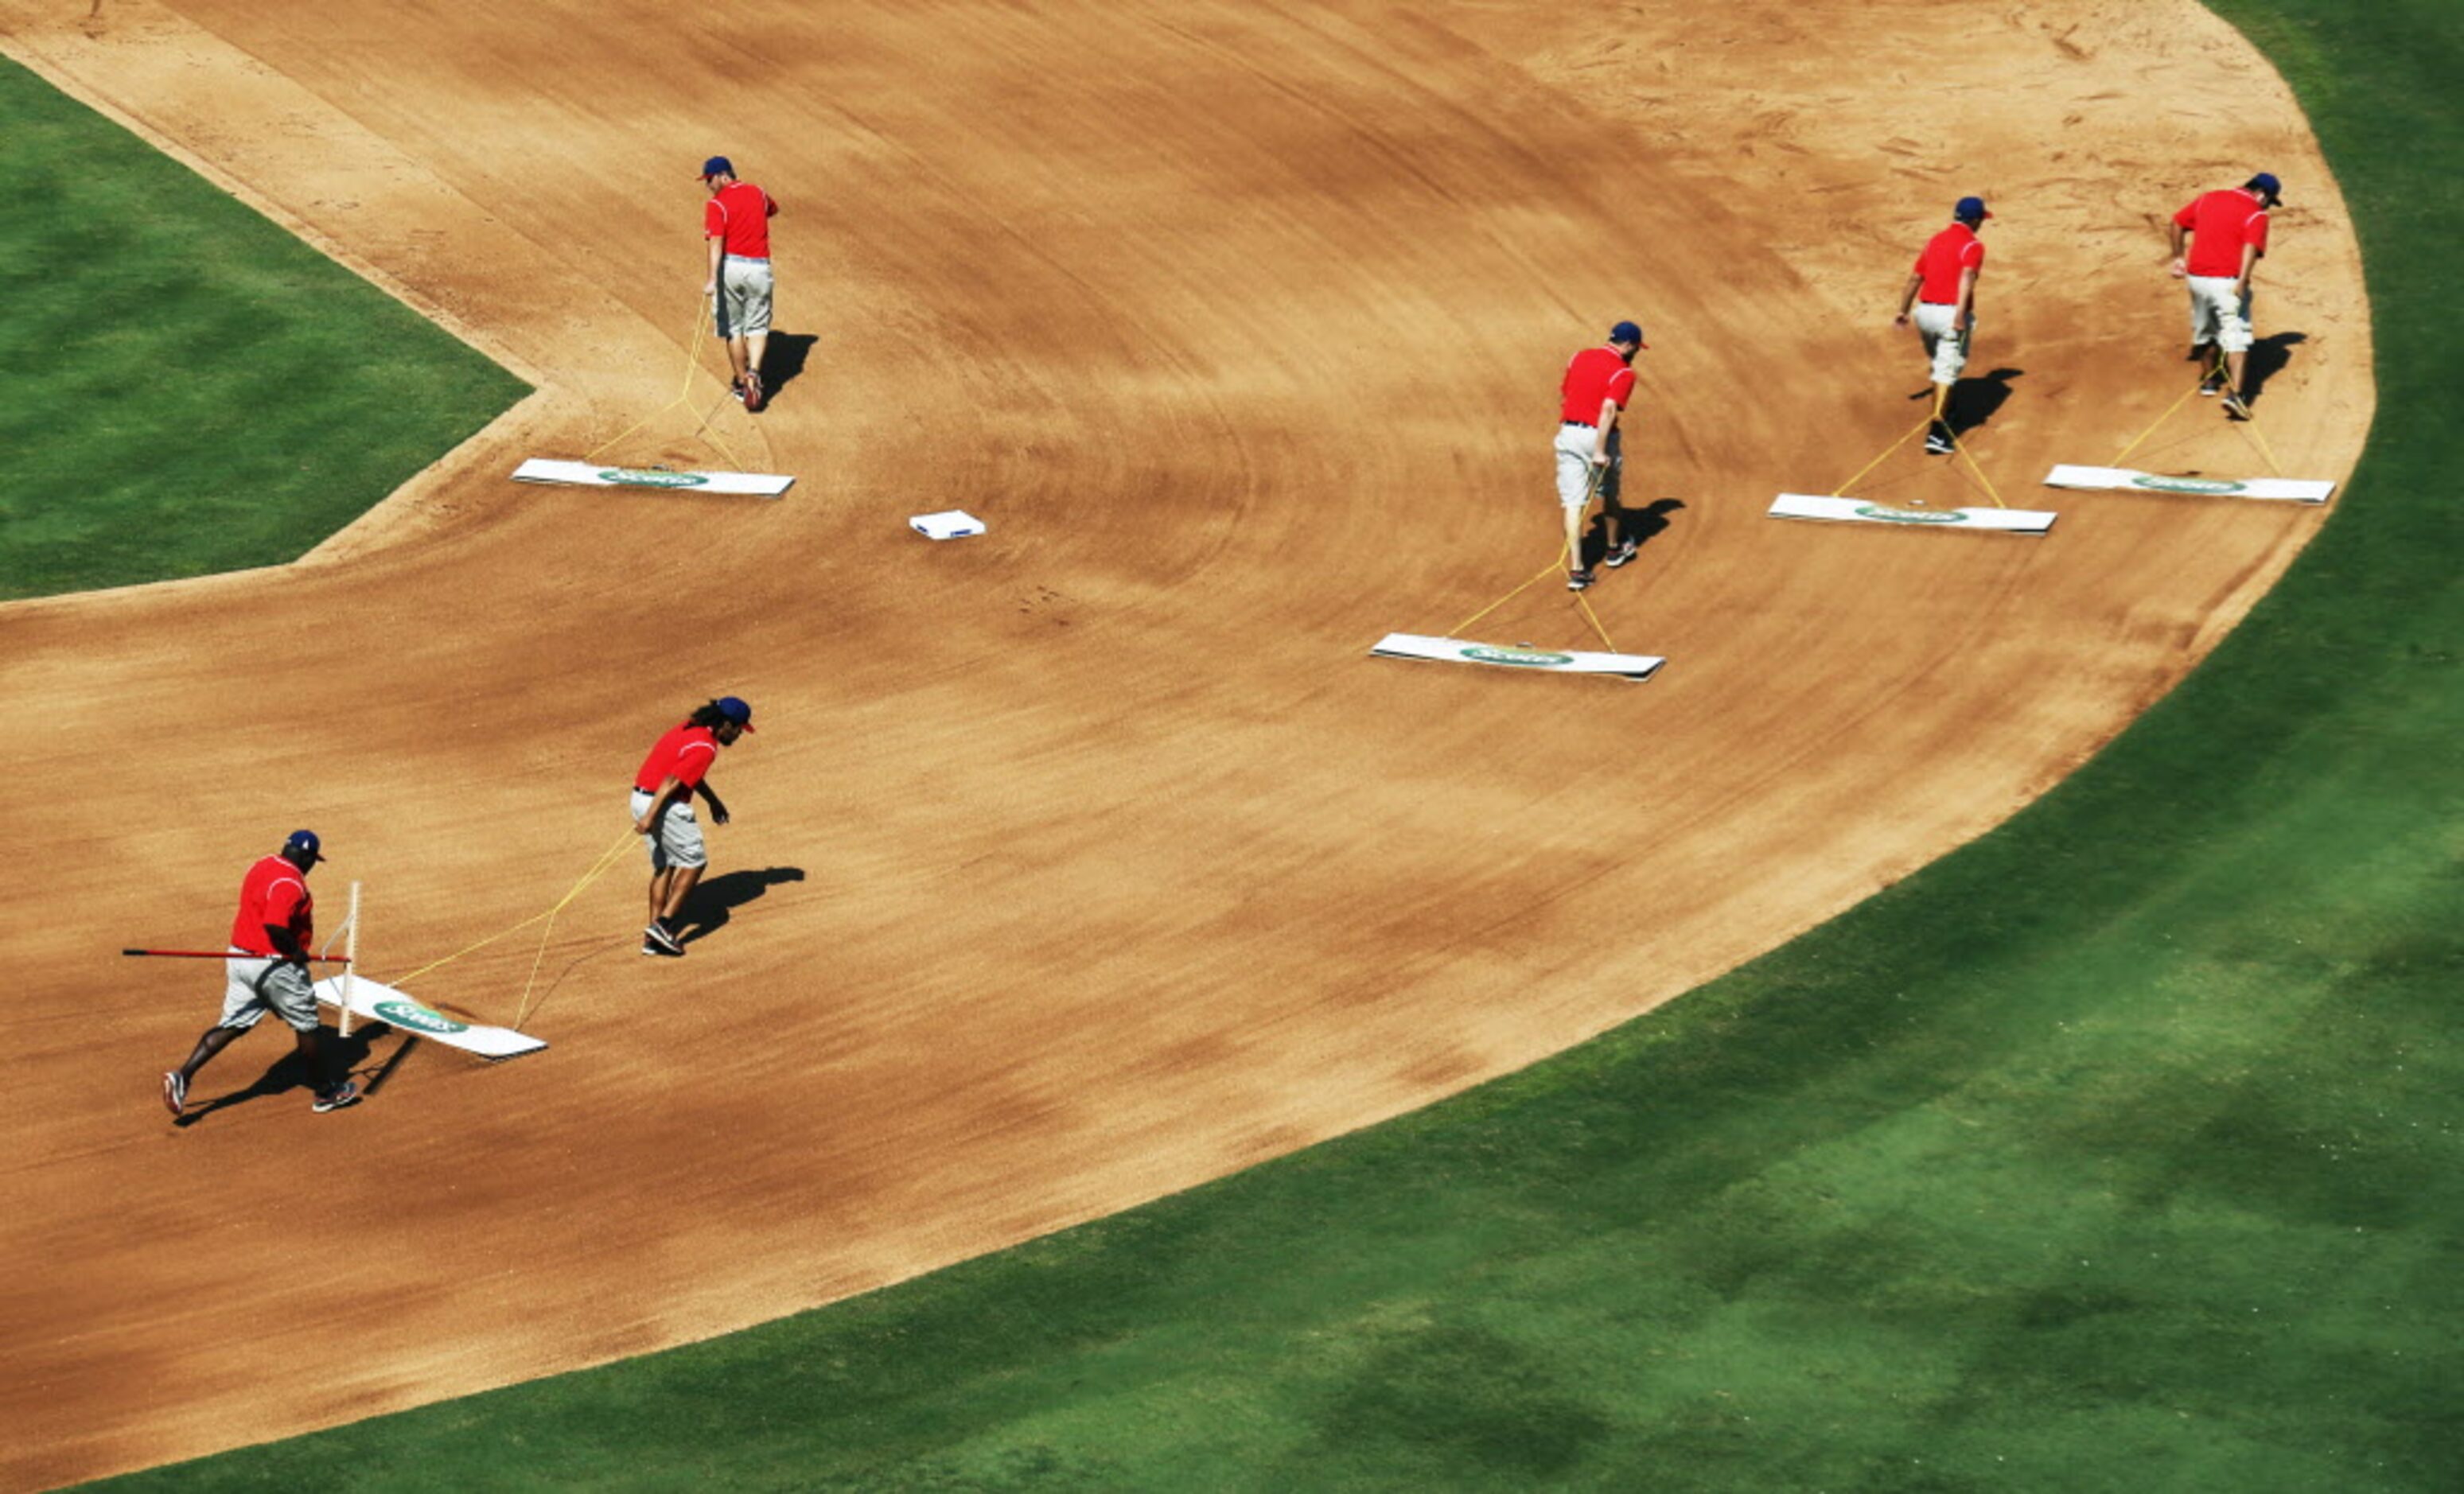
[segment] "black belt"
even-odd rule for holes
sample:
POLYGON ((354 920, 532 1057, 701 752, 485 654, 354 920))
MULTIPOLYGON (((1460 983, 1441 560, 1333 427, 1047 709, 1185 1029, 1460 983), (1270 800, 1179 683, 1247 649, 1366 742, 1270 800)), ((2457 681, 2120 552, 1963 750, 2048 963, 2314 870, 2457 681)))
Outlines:
POLYGON ((1596 428, 1595 423, 1571 420, 1561 421, 1561 428, 1596 428))
POLYGON ((1920 303, 1924 305, 1948 308, 1954 307, 1959 303, 1951 302, 1937 302, 1926 300, 1920 303))

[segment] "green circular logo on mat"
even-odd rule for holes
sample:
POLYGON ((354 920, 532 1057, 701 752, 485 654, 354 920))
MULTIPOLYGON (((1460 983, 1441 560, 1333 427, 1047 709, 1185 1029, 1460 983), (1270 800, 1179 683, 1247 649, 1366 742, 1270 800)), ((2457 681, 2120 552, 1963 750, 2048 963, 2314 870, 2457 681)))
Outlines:
POLYGON ((1573 656, 1565 653, 1475 645, 1462 648, 1462 657, 1471 661, 1514 667, 1553 668, 1573 663, 1573 656))
POLYGON ((2237 481, 2169 477, 2142 474, 2133 478, 2133 486, 2153 491, 2203 494, 2228 494, 2245 491, 2245 484, 2237 481))
POLYGON ((613 469, 601 471, 597 475, 603 480, 613 484, 660 488, 681 488, 704 485, 710 480, 704 474, 657 469, 613 469))
POLYGON ((1969 516, 1961 512, 1902 508, 1882 505, 1869 504, 1860 506, 1854 511, 1859 516, 1887 522, 1916 524, 1956 524, 1968 521, 1969 516))
POLYGON ((466 1024, 456 1022, 424 1006, 405 1000, 382 1000, 374 1004, 374 1010, 379 1018, 395 1026, 431 1034, 448 1035, 467 1031, 466 1024))

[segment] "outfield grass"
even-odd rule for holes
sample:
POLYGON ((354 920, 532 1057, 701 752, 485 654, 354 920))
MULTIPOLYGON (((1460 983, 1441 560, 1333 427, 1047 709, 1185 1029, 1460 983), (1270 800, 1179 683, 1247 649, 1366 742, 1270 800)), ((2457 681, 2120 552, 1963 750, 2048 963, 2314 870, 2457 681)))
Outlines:
POLYGON ((0 199, 11 203, 0 229, 0 450, 8 453, 0 494, 0 601, 288 562, 313 548, 524 394, 523 383, 185 168, 15 64, 0 59, 0 199))
POLYGON ((2320 539, 2213 659, 2089 767, 2004 829, 1749 968, 1574 1053, 1422 1113, 1119 1218, 717 1342, 137 1477, 134 1487, 1533 1488, 1775 1490, 2452 1490, 2464 1486, 2464 780, 2455 485, 2464 441, 2449 419, 2464 372, 2453 296, 2464 133, 2453 101, 2464 61, 2453 0, 2233 0, 2226 6, 2300 89, 2359 217, 2372 279, 2387 420, 2320 539))

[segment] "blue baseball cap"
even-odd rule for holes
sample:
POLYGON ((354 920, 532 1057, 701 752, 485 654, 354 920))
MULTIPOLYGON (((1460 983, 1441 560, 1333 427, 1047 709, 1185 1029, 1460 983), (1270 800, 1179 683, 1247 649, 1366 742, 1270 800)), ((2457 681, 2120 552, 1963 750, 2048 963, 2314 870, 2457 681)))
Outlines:
POLYGON ((748 703, 738 697, 727 696, 715 701, 716 710, 723 720, 737 725, 746 732, 754 731, 751 721, 752 710, 748 703))
POLYGON ((1954 209, 1954 218, 1971 224, 1994 216, 1988 210, 1983 198, 1976 196, 1966 196, 1958 201, 1954 209))
POLYGON ((735 175, 731 160, 723 156, 714 156, 706 160, 700 172, 700 178, 706 181, 715 176, 721 174, 735 175))
POLYGON ((1642 330, 1637 323, 1631 320, 1619 320, 1609 330, 1608 341, 1613 343, 1630 342, 1641 347, 1647 347, 1642 330))
POLYGON ((319 836, 307 828, 293 831, 286 841, 283 850, 286 855, 304 851, 312 864, 325 860, 321 853, 319 836))
POLYGON ((2256 174, 2245 184, 2245 189, 2256 191, 2264 194, 2271 206, 2280 201, 2281 189, 2279 179, 2272 173, 2261 172, 2256 174))

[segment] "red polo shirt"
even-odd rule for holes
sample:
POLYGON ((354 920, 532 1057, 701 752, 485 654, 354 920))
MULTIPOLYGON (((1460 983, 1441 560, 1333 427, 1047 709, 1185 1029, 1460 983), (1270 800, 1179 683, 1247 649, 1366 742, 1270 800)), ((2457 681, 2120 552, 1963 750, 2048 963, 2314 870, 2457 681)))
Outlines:
POLYGON ((1960 298, 1960 281, 1963 270, 1982 268, 1986 250, 1971 226, 1956 220, 1928 240, 1912 268, 1912 274, 1921 276, 1920 300, 1932 304, 1958 305, 1960 298))
POLYGON ((2192 233, 2185 270, 2189 275, 2239 278, 2245 247, 2265 251, 2270 221, 2269 211, 2258 194, 2243 188, 2225 188, 2204 193, 2174 214, 2172 222, 2192 233))
POLYGON ((767 259, 770 255, 767 220, 778 212, 778 206, 759 186, 737 181, 714 193, 705 206, 705 237, 722 239, 724 253, 733 257, 767 259))
POLYGON ((667 777, 673 776, 689 791, 699 785, 715 760, 718 748, 714 729, 684 723, 669 731, 656 742, 636 774, 635 788, 654 795, 667 777))
POLYGON ((1615 349, 1604 345, 1582 349, 1572 358, 1561 383, 1561 417, 1564 421, 1597 426, 1603 402, 1612 400, 1619 410, 1625 408, 1635 384, 1635 372, 1615 349))
POLYGON ((268 855, 253 865, 246 874, 230 940, 231 946, 258 956, 271 956, 278 954, 265 931, 266 924, 289 927, 304 950, 313 938, 313 902, 300 870, 281 855, 268 855))

